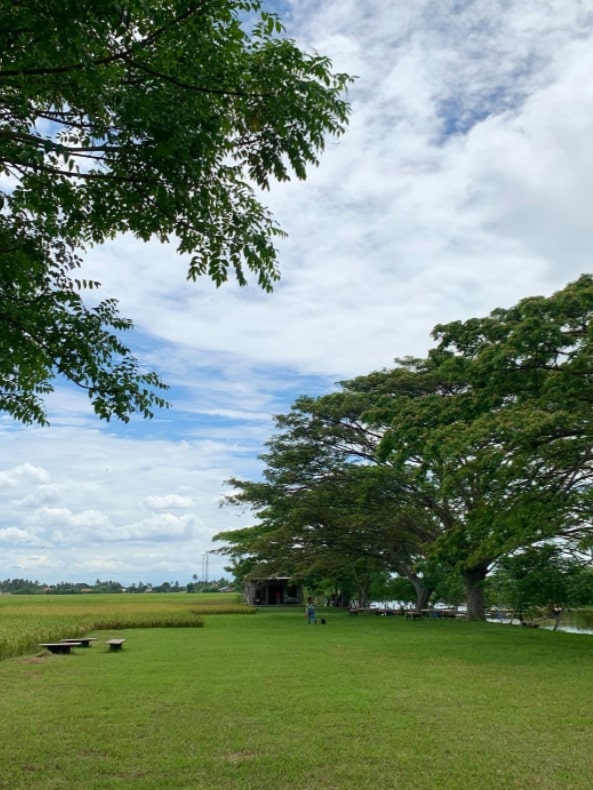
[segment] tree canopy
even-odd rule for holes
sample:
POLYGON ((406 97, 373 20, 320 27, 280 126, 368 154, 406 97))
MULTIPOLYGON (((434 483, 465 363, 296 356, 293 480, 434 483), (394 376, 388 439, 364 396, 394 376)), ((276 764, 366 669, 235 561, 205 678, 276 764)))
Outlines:
MULTIPOLYGON (((455 575, 463 581, 470 618, 480 619, 485 616, 484 583, 489 573, 506 560, 533 550, 538 557, 552 556, 541 547, 564 545, 581 551, 591 546, 593 509, 593 425, 591 418, 593 276, 584 276, 552 296, 527 298, 511 309, 494 311, 489 317, 435 327, 437 344, 424 359, 402 358, 392 370, 377 371, 342 383, 342 392, 296 402, 289 414, 276 418, 277 431, 261 458, 266 464, 263 484, 232 481, 239 493, 230 500, 253 505, 261 523, 232 544, 234 553, 249 555, 255 544, 260 562, 281 559, 298 574, 303 558, 316 555, 317 569, 336 549, 347 565, 371 557, 381 571, 399 574, 415 586, 418 607, 445 582, 453 590, 455 575), (244 539, 258 533, 257 544, 244 539)), ((217 537, 233 542, 232 532, 217 537)))
POLYGON ((149 417, 153 406, 164 405, 157 375, 143 372, 120 336, 132 324, 118 315, 116 303, 111 298, 90 309, 81 298, 86 287, 99 285, 74 276, 86 248, 127 232, 142 240, 172 241, 188 259, 188 279, 206 275, 219 286, 232 274, 244 285, 250 272, 266 291, 279 276, 274 240, 283 233, 255 192, 269 187, 272 180, 304 179, 308 168, 317 164, 327 136, 344 132, 349 111, 344 96, 350 77, 334 72, 326 56, 303 52, 285 35, 277 16, 264 11, 259 0, 127 0, 120 2, 0 0, 0 408, 26 423, 46 421, 43 399, 59 374, 86 388, 99 417, 127 419, 136 410, 149 417))

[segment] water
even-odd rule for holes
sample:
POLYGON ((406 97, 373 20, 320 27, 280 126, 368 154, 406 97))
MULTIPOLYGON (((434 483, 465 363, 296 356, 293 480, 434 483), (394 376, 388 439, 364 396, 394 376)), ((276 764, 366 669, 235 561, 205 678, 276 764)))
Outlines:
MULTIPOLYGON (((586 612, 570 611, 563 614, 556 630, 571 633, 589 635, 593 635, 593 612, 586 612)), ((487 621, 507 624, 520 625, 520 620, 516 619, 512 621, 507 618, 498 618, 489 617, 487 621)), ((554 630, 554 622, 550 619, 541 622, 539 627, 546 630, 554 630)))
POLYGON ((593 612, 589 612, 569 611, 562 616, 557 630, 566 632, 593 635, 593 612))
MULTIPOLYGON (((556 630, 571 633, 589 635, 593 635, 593 611, 578 611, 567 611, 563 613, 558 626, 556 630)), ((370 607, 379 607, 397 610, 403 605, 407 609, 409 604, 403 604, 399 601, 389 601, 385 602, 371 602, 370 607)), ((503 624, 511 624, 510 618, 504 618, 490 617, 486 619, 490 622, 497 622, 503 624)), ((548 630, 554 630, 554 622, 550 619, 540 624, 540 628, 548 630)), ((515 625, 520 625, 520 621, 516 619, 511 623, 515 625)), ((459 606, 458 609, 461 612, 465 611, 465 606, 459 606)))

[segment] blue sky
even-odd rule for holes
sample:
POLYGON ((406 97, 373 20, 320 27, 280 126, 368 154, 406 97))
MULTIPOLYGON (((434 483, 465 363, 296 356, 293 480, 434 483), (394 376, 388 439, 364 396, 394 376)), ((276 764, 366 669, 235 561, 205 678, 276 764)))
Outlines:
MULTIPOLYGON (((278 243, 282 280, 271 295, 230 283, 218 290, 210 282, 186 283, 186 263, 170 247, 121 238, 89 253, 85 271, 103 283, 102 295, 118 297, 122 314, 133 319, 137 328, 127 339, 139 358, 170 384, 172 407, 148 422, 103 425, 92 414, 84 394, 61 385, 49 401, 51 428, 22 428, 6 417, 0 418, 0 578, 20 576, 50 582, 113 579, 123 582, 178 580, 181 584, 200 573, 214 533, 251 524, 251 514, 219 506, 228 477, 251 478, 262 472, 257 458, 273 428, 272 415, 286 411, 298 395, 330 392, 337 381, 390 365, 395 357, 426 353, 434 324, 481 315, 535 293, 548 294, 591 269, 593 184, 593 16, 590 5, 577 0, 543 3, 539 0, 364 0, 296 0, 268 6, 282 15, 288 34, 305 47, 331 56, 336 69, 359 76, 351 91, 352 115, 349 131, 338 141, 329 141, 322 161, 305 182, 278 185, 262 197, 290 236, 278 243)), ((209 577, 222 576, 224 560, 210 556, 209 577)))

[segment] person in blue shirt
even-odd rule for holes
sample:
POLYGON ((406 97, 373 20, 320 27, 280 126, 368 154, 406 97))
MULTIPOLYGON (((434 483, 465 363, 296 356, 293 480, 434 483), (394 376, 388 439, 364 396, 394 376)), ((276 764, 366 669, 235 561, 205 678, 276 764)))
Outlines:
POLYGON ((317 622, 316 617, 316 613, 314 603, 312 597, 307 597, 306 612, 308 624, 316 624, 317 622))

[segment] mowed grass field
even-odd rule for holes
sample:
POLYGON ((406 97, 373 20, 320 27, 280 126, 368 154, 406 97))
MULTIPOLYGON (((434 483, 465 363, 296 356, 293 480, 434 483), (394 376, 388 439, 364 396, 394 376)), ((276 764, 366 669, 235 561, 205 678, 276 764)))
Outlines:
MULTIPOLYGON (((0 662, 0 788, 164 788, 195 790, 297 790, 377 788, 481 788, 559 789, 590 788, 592 772, 593 637, 491 624, 433 620, 420 621, 319 611, 329 622, 309 627, 301 610, 271 609, 248 616, 237 614, 203 614, 204 627, 109 629, 92 633, 99 641, 66 657, 38 651, 0 662), (103 640, 116 636, 127 639, 121 652, 108 652, 103 640)), ((0 621, 7 610, 0 606, 0 621)))

